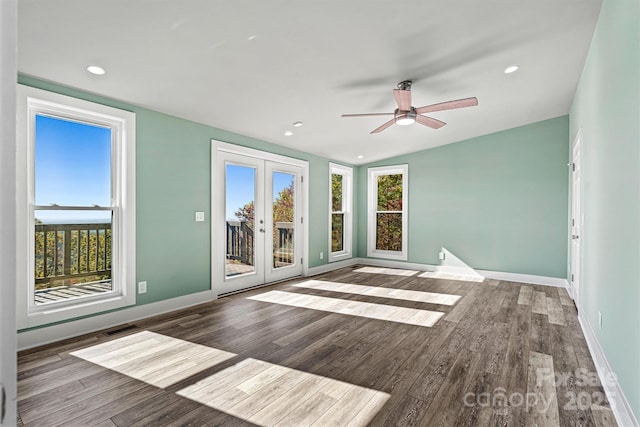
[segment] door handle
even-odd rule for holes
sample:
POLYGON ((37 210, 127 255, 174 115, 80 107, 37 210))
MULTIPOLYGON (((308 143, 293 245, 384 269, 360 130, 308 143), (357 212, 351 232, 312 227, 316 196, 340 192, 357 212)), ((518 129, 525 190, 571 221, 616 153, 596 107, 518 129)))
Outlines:
POLYGON ((572 239, 575 240, 579 239, 579 235, 572 235, 572 239))
POLYGON ((260 232, 264 233, 265 231, 266 230, 262 228, 258 230, 260 231, 258 232, 260 232))

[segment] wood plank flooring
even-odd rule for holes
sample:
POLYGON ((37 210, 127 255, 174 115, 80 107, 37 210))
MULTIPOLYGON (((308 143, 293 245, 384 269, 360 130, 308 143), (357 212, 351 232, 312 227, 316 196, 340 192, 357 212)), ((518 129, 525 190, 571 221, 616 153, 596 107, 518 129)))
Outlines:
POLYGON ((481 282, 425 277, 416 271, 353 266, 311 278, 301 278, 23 352, 18 353, 19 426, 297 426, 539 426, 616 426, 578 323, 575 307, 564 289, 493 280, 481 282))

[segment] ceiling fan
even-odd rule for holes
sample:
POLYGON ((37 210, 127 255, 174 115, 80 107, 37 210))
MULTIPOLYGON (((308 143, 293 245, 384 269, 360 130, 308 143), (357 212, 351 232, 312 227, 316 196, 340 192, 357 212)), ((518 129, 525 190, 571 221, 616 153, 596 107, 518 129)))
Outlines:
POLYGON ((394 112, 384 113, 343 114, 342 117, 359 117, 394 115, 394 118, 370 132, 370 134, 379 133, 394 124, 401 125, 409 125, 417 122, 423 125, 435 129, 439 129, 447 123, 422 114, 467 107, 478 105, 478 100, 474 97, 450 101, 414 108, 411 104, 411 91, 412 81, 407 80, 398 83, 397 88, 393 91, 396 102, 398 106, 394 112))

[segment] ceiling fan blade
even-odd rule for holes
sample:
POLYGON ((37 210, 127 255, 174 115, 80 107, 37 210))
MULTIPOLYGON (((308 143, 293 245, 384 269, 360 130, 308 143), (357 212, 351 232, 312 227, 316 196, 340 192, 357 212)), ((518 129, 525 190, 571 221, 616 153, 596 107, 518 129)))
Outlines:
POLYGON ((411 90, 394 89, 394 96, 399 109, 405 111, 409 111, 411 108, 411 90))
POLYGON ((429 117, 420 115, 416 115, 416 122, 417 122, 423 125, 434 129, 438 129, 446 125, 446 123, 436 119, 429 117))
POLYGON ((377 116, 394 115, 394 113, 392 112, 390 113, 372 113, 352 114, 344 114, 340 116, 342 117, 362 117, 377 116))
POLYGON ((460 99, 426 106, 415 109, 418 114, 447 110, 461 108, 474 106, 478 106, 478 100, 475 97, 460 99))
POLYGON ((395 118, 387 122, 370 132, 371 134, 378 133, 379 133, 389 127, 395 123, 395 118))

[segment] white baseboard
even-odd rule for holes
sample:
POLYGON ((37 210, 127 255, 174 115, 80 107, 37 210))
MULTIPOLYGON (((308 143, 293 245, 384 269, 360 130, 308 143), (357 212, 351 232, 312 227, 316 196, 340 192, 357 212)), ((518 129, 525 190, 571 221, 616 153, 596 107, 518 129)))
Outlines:
POLYGON ((569 284, 567 280, 568 279, 543 276, 515 273, 490 271, 484 270, 475 270, 481 275, 490 279, 510 281, 515 282, 532 284, 556 287, 569 288, 569 284))
POLYGON ((474 275, 478 274, 489 279, 502 280, 523 283, 568 288, 569 286, 568 281, 563 278, 559 278, 516 273, 502 272, 483 270, 476 270, 471 268, 467 268, 451 266, 444 266, 396 261, 368 258, 356 258, 357 263, 390 268, 412 269, 424 271, 431 271, 448 273, 460 275, 474 275))
POLYGON ((355 260, 357 264, 361 264, 369 266, 383 267, 388 268, 394 268, 410 270, 427 271, 436 271, 435 266, 425 264, 413 263, 401 261, 387 260, 383 259, 367 258, 356 258, 355 260))
POLYGON ((326 273, 334 270, 351 266, 357 264, 358 258, 352 258, 344 260, 332 262, 322 265, 310 268, 306 272, 305 276, 311 276, 326 273))
POLYGON ((31 348, 73 337, 123 324, 168 312, 207 302, 215 299, 213 292, 209 290, 152 303, 137 306, 68 322, 17 333, 18 351, 31 348))
POLYGON ((630 427, 638 427, 639 423, 632 410, 627 399, 622 390, 613 371, 610 366, 605 354, 589 321, 582 315, 583 311, 579 309, 578 314, 578 319, 596 367, 597 372, 608 399, 617 422, 619 426, 630 427))

